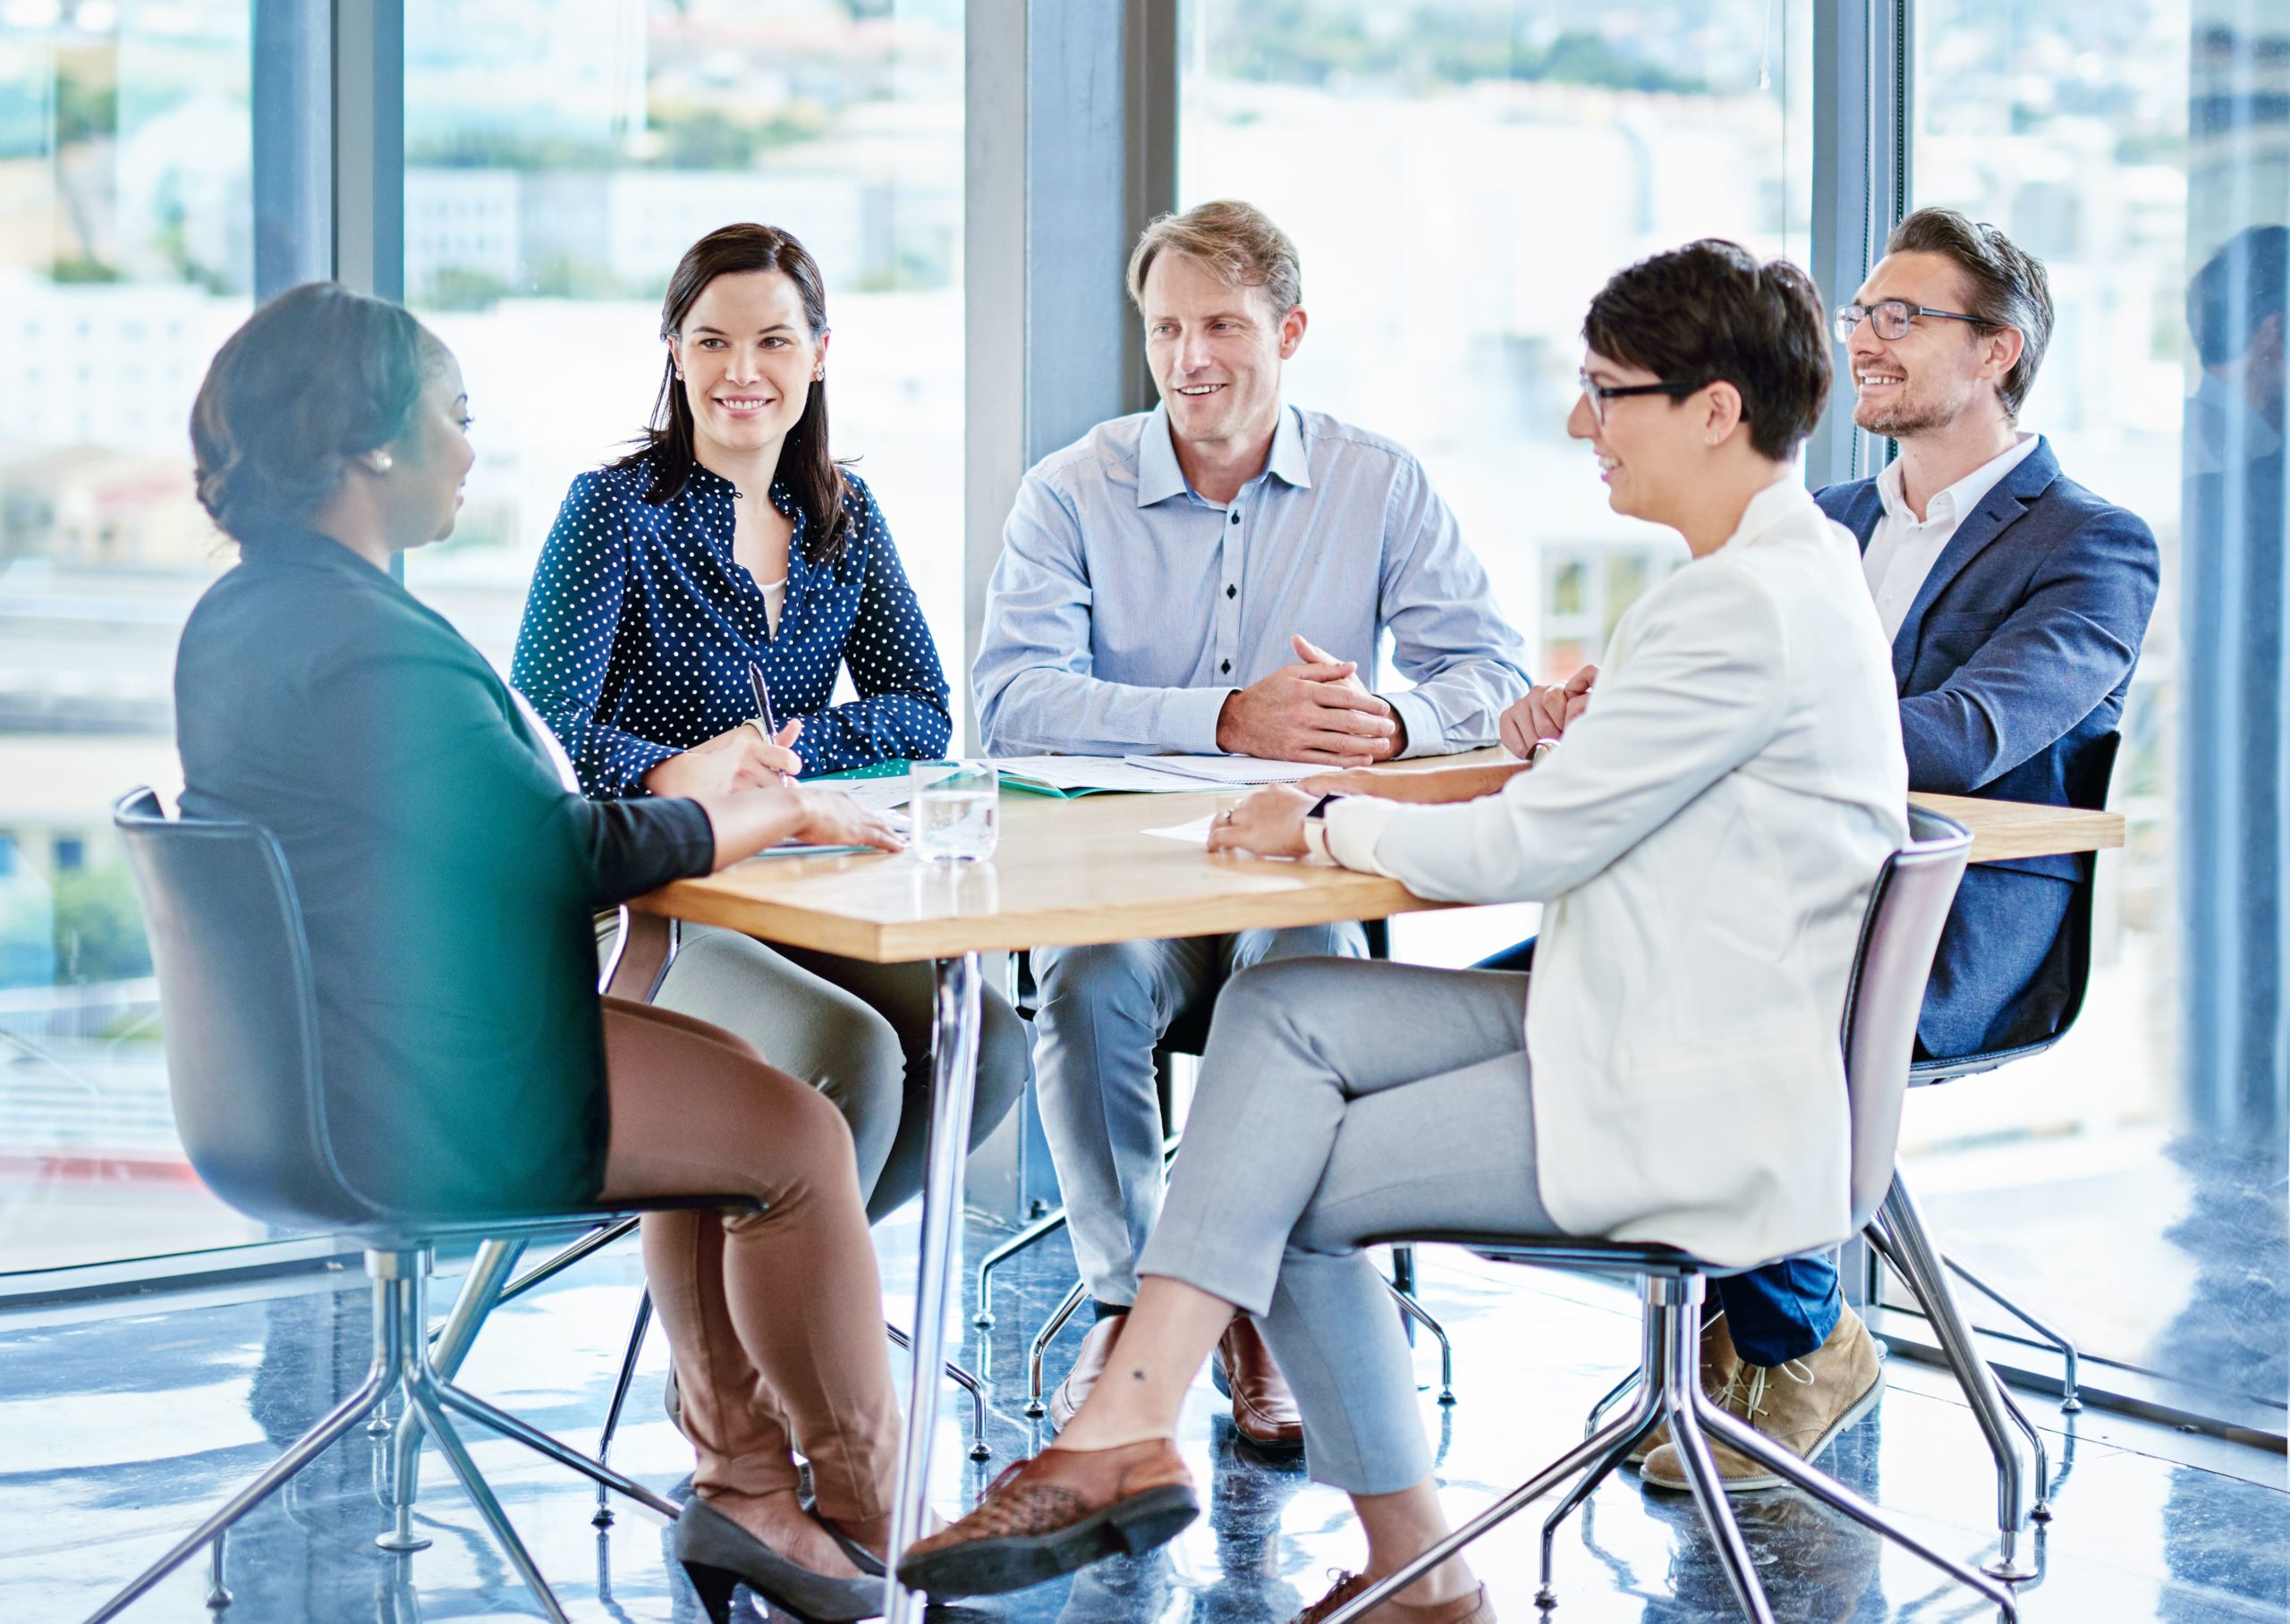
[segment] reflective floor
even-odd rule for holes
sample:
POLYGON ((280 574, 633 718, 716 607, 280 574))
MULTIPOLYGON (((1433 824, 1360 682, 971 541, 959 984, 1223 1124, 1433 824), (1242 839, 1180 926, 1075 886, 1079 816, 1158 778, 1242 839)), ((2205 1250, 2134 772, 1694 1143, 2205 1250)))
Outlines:
MULTIPOLYGON (((357 1274, 327 1280, 0 1316, 0 1620, 77 1620, 254 1472, 362 1375, 369 1354, 369 1295, 357 1274)), ((2029 1620, 2280 1620, 2290 1616, 2290 1504, 2280 1456, 2087 1412, 2069 1433, 2055 1405, 2031 1394, 2032 1411, 2052 1434, 2057 1519, 2035 1544, 2045 1573, 2023 1596, 2029 1620)), ((1457 1405, 1438 1405, 1436 1349, 1419 1348, 1424 1420, 1438 1438, 1450 1513, 1466 1515, 1568 1446, 1587 1407, 1634 1355, 1635 1304, 1611 1288, 1426 1251, 1423 1298, 1454 1332, 1457 1405)), ((1209 1514, 1166 1551, 989 1604, 934 1611, 946 1620, 1283 1621, 1361 1554, 1344 1501, 1237 1444, 1205 1381, 1189 1407, 1183 1440, 1209 1514)), ((411 1558, 378 1552, 380 1465, 368 1439, 354 1434, 246 1524, 230 1543, 228 1621, 447 1620, 538 1612, 432 1451, 426 1454, 419 1526, 435 1543, 411 1558)), ((495 1317, 463 1374, 470 1387, 584 1448, 592 1446, 635 1307, 636 1263, 627 1249, 598 1257, 495 1317)), ((632 1508, 598 1531, 586 1485, 506 1442, 472 1439, 475 1454, 572 1615, 583 1619, 699 1620, 697 1600, 669 1565, 659 1520, 632 1508)), ((1887 1400, 1828 1457, 1832 1469, 1947 1551, 1976 1561, 1992 1539, 1993 1476, 1972 1418, 1935 1371, 1895 1359, 1887 1400)), ((1667 1621, 1736 1617, 1706 1542, 1684 1500, 1647 1493, 1626 1474, 1608 1483, 1557 1542, 1558 1620, 1667 1621)), ((1779 1617, 1786 1620, 1967 1620, 1993 1612, 1921 1563, 1786 1493, 1735 1503, 1779 1617)), ((965 1357, 992 1381, 988 1461, 969 1461, 969 1408, 950 1387, 942 1412, 937 1503, 951 1510, 1037 1441, 1024 1417, 1024 1341, 1072 1279, 1064 1243, 1054 1239, 1004 1272, 986 1349, 964 1316, 965 1357)), ((615 1460, 662 1490, 676 1493, 690 1458, 658 1407, 666 1349, 656 1335, 647 1350, 615 1460)), ((1535 1621, 1535 1518, 1524 1518, 1483 1542, 1474 1556, 1505 1620, 1535 1621)), ((126 1615, 131 1620, 207 1620, 204 1564, 193 1563, 126 1615)), ((884 1231, 886 1279, 911 1281, 912 1224, 884 1231)), ((1070 1331, 1049 1356, 1054 1381, 1077 1338, 1070 1331)), ((997 1237, 978 1227, 971 1255, 997 1237)))

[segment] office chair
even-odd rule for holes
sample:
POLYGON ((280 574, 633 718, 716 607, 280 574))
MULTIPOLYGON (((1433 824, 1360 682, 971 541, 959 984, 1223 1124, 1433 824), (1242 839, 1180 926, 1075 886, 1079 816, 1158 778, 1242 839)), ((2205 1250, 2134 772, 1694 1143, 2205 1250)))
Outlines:
POLYGON ((566 1616, 449 1420, 449 1413, 483 1425, 674 1520, 676 1504, 455 1386, 431 1361, 426 1336, 426 1296, 434 1248, 443 1241, 533 1233, 651 1210, 755 1207, 745 1197, 706 1196, 609 1204, 557 1212, 435 1213, 406 1208, 387 1192, 353 1187, 338 1163, 323 1093, 311 968, 293 883, 275 838, 250 823, 168 818, 151 791, 138 788, 114 802, 114 812, 142 907, 160 992, 171 1097, 182 1146, 207 1188, 240 1212, 271 1223, 352 1234, 362 1243, 374 1292, 373 1362, 361 1383, 250 1483, 98 1609, 89 1624, 113 1619, 203 1546, 209 1548, 209 1607, 230 1603, 223 1572, 227 1530, 394 1395, 432 1432, 480 1517, 549 1619, 566 1616))
MULTIPOLYGON (((2040 1434, 1980 1350, 1970 1322, 1946 1280, 1951 1271, 2036 1332, 2063 1355, 2062 1411, 2080 1411, 2080 1353, 2069 1338, 1979 1278, 1934 1244, 1903 1175, 1896 1168, 1894 1185, 1880 1210, 1862 1230, 1871 1251, 1868 1298, 1876 1301, 1878 1261, 1889 1265, 1908 1289, 1931 1327, 1945 1363, 1960 1385, 1995 1460, 1998 1481, 1999 1553, 1984 1569, 1996 1577, 2025 1578, 2036 1571, 2014 1554, 2023 1517, 2038 1523, 2052 1520, 2048 1455, 2040 1434), (2031 1451, 2031 1472, 2012 1446, 2008 1428, 2019 1431, 2031 1451)), ((2059 1042, 2073 1027, 2083 1005, 2091 970, 2096 854, 2082 855, 2082 877, 2077 882, 2054 952, 2062 956, 2068 997, 2050 1035, 2012 1048, 1953 1057, 1913 1059, 1909 1067, 1909 1087, 1921 1087, 1992 1070, 2042 1053, 2059 1042)), ((2069 804, 2082 809, 2103 808, 2121 738, 2112 732, 2101 740, 2079 766, 2078 781, 2069 786, 2069 804)), ((1640 1380, 1633 1370, 1594 1406, 1586 1423, 1586 1437, 1640 1380)))
MULTIPOLYGON (((1633 1408, 1451 1535, 1331 1615, 1326 1624, 1349 1624, 1566 1479, 1580 1475, 1543 1523, 1540 1606, 1556 1605, 1551 1567, 1557 1529, 1649 1430, 1665 1421, 1684 1462, 1694 1501, 1743 1612, 1758 1624, 1772 1624, 1773 1615, 1708 1449, 1712 1438, 1760 1462, 1808 1493, 1938 1567, 2017 1620, 2010 1590, 1938 1552, 1826 1474, 1770 1442, 1707 1397, 1699 1382, 1700 1309, 1713 1265, 1685 1251, 1659 1244, 1501 1233, 1412 1231, 1371 1239, 1434 1241, 1460 1245, 1493 1260, 1638 1278, 1644 1304, 1641 1362, 1648 1376, 1633 1408)), ((1848 987, 1842 1031, 1852 1128, 1850 1193, 1854 1228, 1869 1222, 1889 1188, 1910 1053, 1932 956, 1970 847, 1969 833, 1946 818, 1911 811, 1911 843, 1887 860, 1871 897, 1848 987)))

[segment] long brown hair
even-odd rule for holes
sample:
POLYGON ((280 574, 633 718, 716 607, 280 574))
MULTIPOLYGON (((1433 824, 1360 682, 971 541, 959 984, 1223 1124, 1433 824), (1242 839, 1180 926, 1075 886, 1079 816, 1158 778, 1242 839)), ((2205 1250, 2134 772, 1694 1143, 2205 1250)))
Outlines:
MULTIPOLYGON (((769 225, 744 223, 723 226, 696 241, 682 257, 670 281, 663 305, 661 337, 674 338, 701 292, 718 275, 776 270, 790 277, 801 294, 808 326, 815 342, 827 331, 822 276, 812 257, 793 235, 769 225)), ((826 385, 822 378, 810 381, 802 413, 782 446, 776 477, 786 483, 806 520, 806 555, 815 565, 841 558, 852 523, 844 509, 845 478, 830 452, 826 385)), ((657 506, 674 500, 688 483, 696 462, 694 419, 671 352, 666 360, 650 427, 640 437, 642 448, 612 465, 623 469, 649 464, 654 477, 643 500, 657 506)))

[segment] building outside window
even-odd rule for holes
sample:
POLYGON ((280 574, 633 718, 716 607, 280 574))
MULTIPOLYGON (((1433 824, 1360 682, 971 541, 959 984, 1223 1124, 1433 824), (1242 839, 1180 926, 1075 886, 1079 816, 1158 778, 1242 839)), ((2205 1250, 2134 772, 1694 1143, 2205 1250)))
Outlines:
POLYGON ((0 1272, 243 1243, 264 1231, 206 1195, 183 1165, 166 1098, 156 994, 138 907, 106 816, 112 797, 139 782, 171 791, 177 780, 170 695, 174 637, 192 602, 232 556, 193 500, 186 432, 191 402, 214 351, 252 309, 249 7, 243 0, 181 0, 167 5, 21 0, 0 8, 0 1272))

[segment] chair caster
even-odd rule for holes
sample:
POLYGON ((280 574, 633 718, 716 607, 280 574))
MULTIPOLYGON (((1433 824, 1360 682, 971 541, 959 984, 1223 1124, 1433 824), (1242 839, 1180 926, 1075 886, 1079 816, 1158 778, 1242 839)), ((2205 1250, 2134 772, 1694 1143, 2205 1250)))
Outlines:
POLYGON ((1538 1589, 1534 1598, 1534 1605, 1539 1610, 1547 1613, 1556 1607, 1557 1597, 1552 1586, 1546 1583, 1538 1589))
POLYGON ((592 1526, 599 1529, 608 1528, 615 1524, 615 1515, 608 1508, 600 1506, 592 1515, 590 1521, 592 1526))
POLYGON ((1438 1397, 1437 1402, 1443 1406, 1454 1407, 1458 1401, 1455 1395, 1451 1388, 1443 1388, 1438 1397))
POLYGON ((972 1324, 974 1327, 982 1330, 990 1330, 996 1323, 995 1316, 990 1313, 980 1313, 973 1317, 972 1324))
POLYGON ((984 1461, 991 1458, 992 1452, 990 1448, 981 1438, 974 1442, 969 1452, 969 1458, 975 1461, 984 1461))
POLYGON ((1022 1413, 1030 1419, 1039 1419, 1047 1415, 1047 1407, 1040 1399, 1030 1399, 1025 1406, 1022 1413))
POLYGON ((2031 1521, 2040 1523, 2048 1523, 2053 1519, 2054 1513, 2052 1508, 2048 1501, 2040 1501, 2031 1509, 2029 1515, 2031 1521))
POLYGON ((2038 1568, 2023 1561, 2015 1554, 2000 1554, 1980 1564, 1980 1571, 1995 1578, 2009 1582, 2014 1582, 2039 1578, 2040 1572, 2038 1568))

